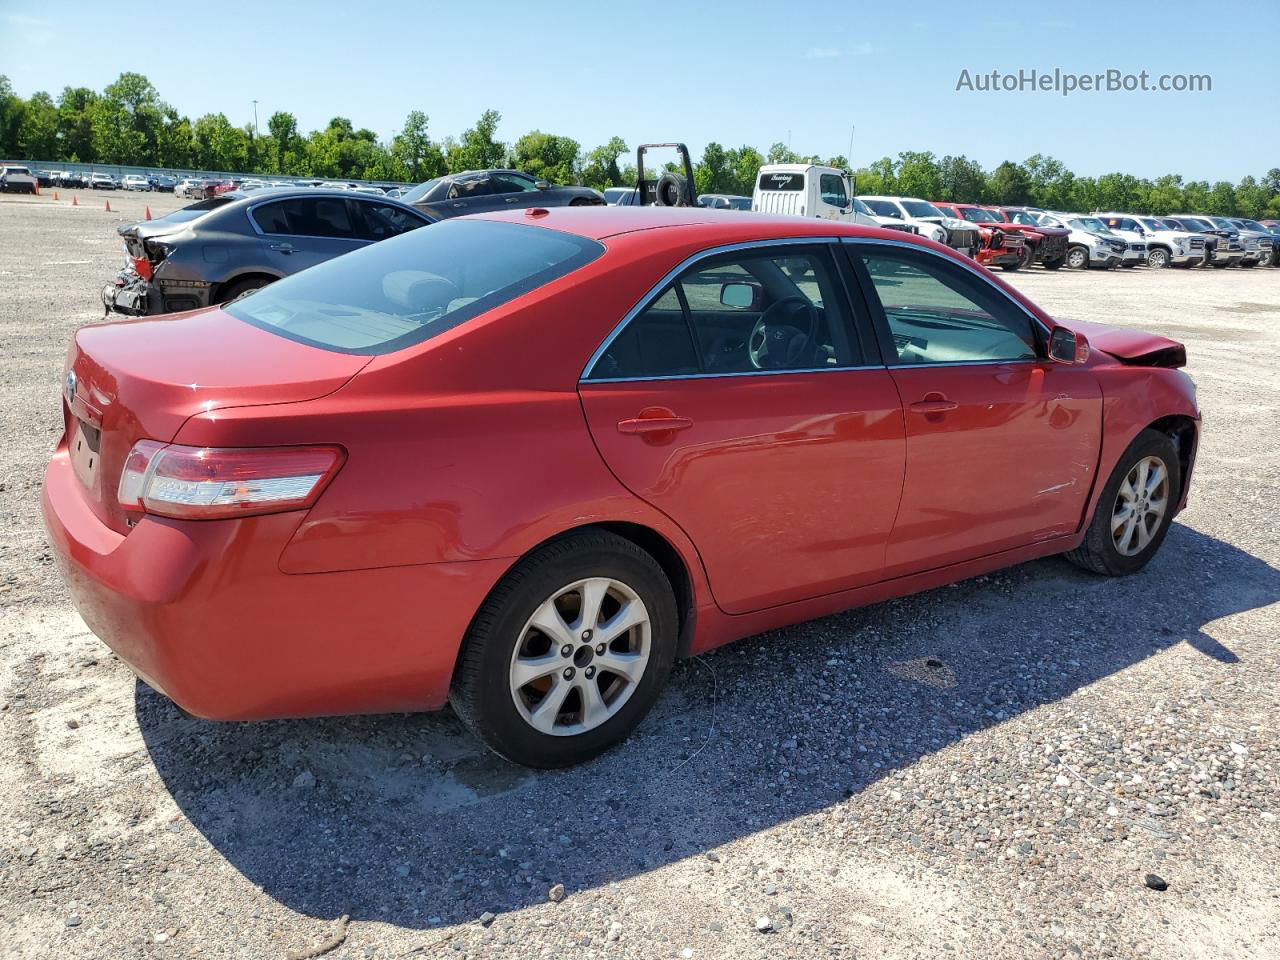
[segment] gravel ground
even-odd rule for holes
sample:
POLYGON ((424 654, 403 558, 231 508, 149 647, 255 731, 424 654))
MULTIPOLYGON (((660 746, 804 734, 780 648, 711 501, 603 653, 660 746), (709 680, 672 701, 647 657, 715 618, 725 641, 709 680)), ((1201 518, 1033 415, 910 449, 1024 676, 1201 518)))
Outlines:
POLYGON ((37 507, 41 470, 59 429, 58 377, 69 333, 99 315, 95 292, 120 264, 115 223, 182 204, 167 196, 79 193, 80 208, 60 202, 0 198, 0 512, 6 532, 0 553, 0 956, 31 958, 288 958, 336 944, 326 957, 693 957, 1272 958, 1280 956, 1280 757, 1278 704, 1280 427, 1280 270, 1033 272, 1007 277, 1056 313, 1166 332, 1186 341, 1206 420, 1192 503, 1144 574, 1123 580, 1095 579, 1054 558, 901 600, 762 635, 678 666, 668 691, 636 737, 604 758, 575 770, 531 774, 483 754, 449 714, 220 725, 191 720, 133 678, 76 617, 53 570, 37 507))

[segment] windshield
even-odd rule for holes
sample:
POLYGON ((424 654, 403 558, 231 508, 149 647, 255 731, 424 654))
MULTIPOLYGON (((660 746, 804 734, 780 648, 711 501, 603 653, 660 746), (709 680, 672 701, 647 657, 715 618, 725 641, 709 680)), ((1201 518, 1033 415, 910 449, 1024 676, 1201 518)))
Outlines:
POLYGON ((902 205, 907 211, 910 216, 917 217, 942 217, 945 215, 932 204, 924 201, 903 200, 902 205))
POLYGON ((1267 228, 1256 220, 1244 219, 1243 218, 1236 222, 1242 225, 1244 229, 1260 232, 1267 232, 1267 228))
POLYGON ((210 211, 234 202, 236 198, 227 194, 222 194, 186 206, 163 217, 156 219, 167 222, 180 223, 192 221, 201 217, 210 211))
POLYGON ((372 355, 389 353, 428 339, 563 276, 596 259, 605 249, 598 242, 547 228, 490 221, 448 220, 335 258, 271 284, 225 307, 226 312, 259 328, 307 344, 337 352, 372 355))
POLYGON ((11 174, 17 174, 30 175, 29 169, 25 167, 13 166, 4 168, 5 172, 11 174))
POLYGON ((1017 224, 1035 227, 1039 226, 1034 217, 1023 211, 1007 211, 1010 222, 1017 224))
POLYGON ((884 200, 868 199, 863 202, 876 215, 902 220, 903 216, 897 205, 892 202, 884 200))
POLYGON ((864 201, 856 197, 853 202, 853 207, 856 212, 865 215, 872 216, 873 212, 864 201))
POLYGON ((403 193, 400 199, 407 203, 413 203, 423 199, 435 187, 443 182, 443 178, 434 178, 416 186, 403 193))
POLYGON ((1209 231, 1214 229, 1213 225, 1205 221, 1198 218, 1182 218, 1180 222, 1188 229, 1199 231, 1209 231))
POLYGON ((978 223, 997 223, 1002 222, 999 217, 989 211, 974 207, 959 208, 961 215, 966 221, 978 223))
POLYGON ((1111 232, 1107 226, 1100 220, 1096 218, 1084 217, 1072 219, 1071 224, 1074 226, 1087 231, 1102 234, 1110 234, 1111 232))
POLYGON ((1166 229, 1160 224, 1160 222, 1153 218, 1144 218, 1139 221, 1146 228, 1155 231, 1166 229))

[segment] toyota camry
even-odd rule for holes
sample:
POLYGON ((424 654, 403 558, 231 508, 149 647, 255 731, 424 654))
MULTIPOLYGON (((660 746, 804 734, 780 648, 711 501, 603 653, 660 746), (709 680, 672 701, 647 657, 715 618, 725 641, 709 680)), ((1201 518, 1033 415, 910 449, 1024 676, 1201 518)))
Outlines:
POLYGON ((748 635, 1057 553, 1099 575, 1133 574, 1150 561, 1187 498, 1201 422, 1180 343, 1136 331, 1055 320, 1011 287, 942 245, 896 232, 803 218, 726 217, 711 210, 597 207, 525 210, 449 220, 324 262, 218 308, 84 326, 70 345, 63 382, 65 432, 46 470, 42 510, 61 570, 83 619, 141 678, 194 716, 224 720, 436 709, 448 704, 494 751, 523 764, 554 767, 588 759, 624 738, 654 704, 675 660, 748 635))

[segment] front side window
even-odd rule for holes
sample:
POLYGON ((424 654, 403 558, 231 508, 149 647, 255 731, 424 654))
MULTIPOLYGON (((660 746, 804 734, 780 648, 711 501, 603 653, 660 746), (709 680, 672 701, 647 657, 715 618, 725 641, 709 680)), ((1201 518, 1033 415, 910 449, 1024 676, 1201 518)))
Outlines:
POLYGON ((613 339, 588 374, 587 379, 631 379, 828 369, 858 365, 862 355, 853 341, 843 294, 829 250, 805 246, 788 246, 736 252, 700 261, 675 280, 613 339))
POLYGON ((317 347, 338 352, 372 355, 386 354, 426 340, 568 274, 597 258, 605 248, 595 241, 543 227, 487 221, 449 220, 334 258, 276 282, 226 306, 226 312, 261 329, 317 347))
POLYGON ((1008 211, 1009 221, 1015 224, 1024 225, 1034 227, 1038 225, 1035 219, 1027 213, 1022 211, 1008 211))
POLYGON ((911 217, 939 217, 943 216, 940 210, 932 204, 924 201, 914 201, 909 200, 901 202, 911 217))
POLYGON ((1021 309, 984 282, 940 258, 909 250, 878 250, 859 253, 884 313, 899 365, 989 362, 1032 360, 1037 357, 1037 343, 1031 318, 1021 309))
POLYGON ((848 201, 843 178, 837 175, 823 174, 820 178, 820 191, 822 202, 843 208, 848 205, 848 201))

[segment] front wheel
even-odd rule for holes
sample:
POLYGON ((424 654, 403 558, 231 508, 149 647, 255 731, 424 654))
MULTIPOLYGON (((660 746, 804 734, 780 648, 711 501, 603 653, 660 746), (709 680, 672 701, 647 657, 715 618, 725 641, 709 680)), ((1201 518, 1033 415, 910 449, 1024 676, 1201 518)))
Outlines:
POLYGON ((1070 249, 1067 256, 1067 266, 1073 269, 1086 269, 1089 265, 1089 256, 1088 251, 1085 247, 1077 246, 1070 249))
POLYGON ((567 766, 593 758, 627 737, 655 702, 669 674, 676 648, 678 618, 672 587, 654 557, 629 541, 605 531, 585 531, 548 544, 518 563, 495 588, 478 613, 464 641, 450 691, 450 701, 457 715, 488 747, 512 762, 543 768, 567 766))
POLYGON ((1160 269, 1165 268, 1169 263, 1169 255, 1167 251, 1158 248, 1148 251, 1147 263, 1149 267, 1160 269))
POLYGON ((1181 491, 1180 463, 1172 439, 1159 431, 1148 429, 1141 432, 1121 457, 1101 495, 1081 546, 1065 554, 1072 563, 1098 574, 1116 576, 1131 574, 1143 568, 1157 552, 1168 531, 1181 491))
POLYGON ((1058 270, 1066 263, 1067 259, 1066 255, 1050 260, 1043 261, 1042 264, 1047 270, 1058 270))

